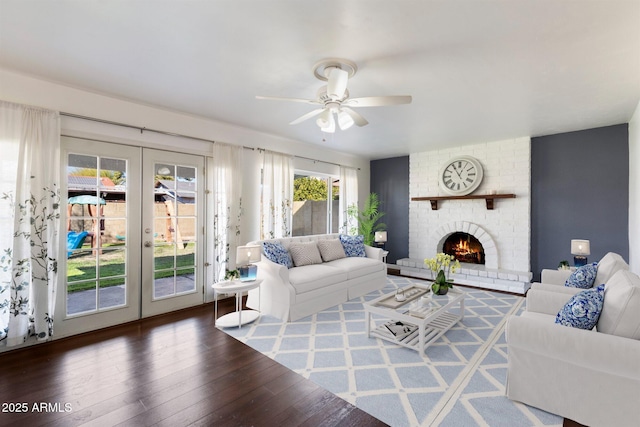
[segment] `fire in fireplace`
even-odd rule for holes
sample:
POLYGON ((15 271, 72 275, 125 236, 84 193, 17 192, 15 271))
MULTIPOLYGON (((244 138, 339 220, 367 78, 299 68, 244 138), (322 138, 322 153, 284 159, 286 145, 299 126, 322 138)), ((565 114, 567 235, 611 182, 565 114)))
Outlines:
POLYGON ((446 239, 443 245, 443 252, 452 256, 460 262, 481 264, 485 264, 485 256, 482 244, 473 235, 463 232, 455 232, 446 239))

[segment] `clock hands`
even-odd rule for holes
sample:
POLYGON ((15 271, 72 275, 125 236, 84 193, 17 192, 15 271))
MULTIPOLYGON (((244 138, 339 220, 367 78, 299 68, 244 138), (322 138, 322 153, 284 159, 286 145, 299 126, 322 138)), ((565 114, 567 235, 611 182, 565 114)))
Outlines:
POLYGON ((481 183, 483 176, 482 166, 478 160, 470 156, 458 156, 449 160, 443 167, 440 178, 440 185, 447 193, 455 195, 465 195, 475 190, 481 183))
POLYGON ((457 173, 459 178, 461 178, 461 173, 454 165, 454 168, 456 172, 457 173))
POLYGON ((460 173, 455 165, 455 164, 456 163, 452 164, 452 166, 454 170, 458 176, 460 179, 461 177, 461 173, 460 173))
POLYGON ((460 190, 460 186, 467 189, 474 180, 476 173, 474 172, 475 166, 466 161, 458 161, 450 164, 446 171, 450 174, 444 176, 445 181, 444 184, 449 188, 456 191, 460 190), (454 171, 457 176, 457 179, 453 174, 454 171))

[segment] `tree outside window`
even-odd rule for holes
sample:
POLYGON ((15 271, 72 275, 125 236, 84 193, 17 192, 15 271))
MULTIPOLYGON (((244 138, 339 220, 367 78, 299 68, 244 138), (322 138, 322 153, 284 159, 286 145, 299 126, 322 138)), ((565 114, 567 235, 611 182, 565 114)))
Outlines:
POLYGON ((338 233, 338 202, 339 198, 338 189, 338 181, 337 177, 313 175, 298 173, 294 176, 293 236, 300 236, 317 234, 338 233))

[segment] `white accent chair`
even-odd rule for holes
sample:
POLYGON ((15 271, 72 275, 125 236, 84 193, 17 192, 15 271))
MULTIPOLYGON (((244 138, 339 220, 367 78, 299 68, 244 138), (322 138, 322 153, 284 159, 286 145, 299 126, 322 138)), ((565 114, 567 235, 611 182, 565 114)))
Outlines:
MULTIPOLYGON (((562 292, 572 296, 583 289, 566 287, 564 285, 566 281, 573 272, 569 270, 561 270, 543 269, 541 273, 541 282, 536 282, 532 283, 531 290, 542 290, 562 292)), ((629 266, 621 256, 617 253, 609 252, 598 262, 597 271, 597 275, 594 282, 594 286, 598 286, 603 283, 606 283, 611 276, 619 270, 629 270, 629 266)))
POLYGON ((528 293, 526 310, 519 316, 512 316, 508 319, 506 333, 508 348, 508 364, 506 393, 508 398, 578 422, 591 427, 606 426, 637 426, 640 421, 640 277, 623 268, 616 271, 605 283, 604 306, 595 329, 590 331, 555 324, 555 316, 573 295, 559 290, 565 286, 550 290, 533 288, 528 293))

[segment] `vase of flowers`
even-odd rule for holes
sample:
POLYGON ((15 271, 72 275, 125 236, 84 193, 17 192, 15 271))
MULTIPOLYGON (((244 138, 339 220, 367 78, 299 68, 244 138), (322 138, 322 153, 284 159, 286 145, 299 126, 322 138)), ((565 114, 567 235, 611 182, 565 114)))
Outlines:
POLYGON ((438 253, 435 258, 424 259, 424 262, 435 275, 433 283, 431 287, 434 294, 439 295, 445 295, 448 291, 453 286, 452 282, 448 279, 449 274, 454 273, 460 268, 460 264, 458 260, 454 260, 454 256, 443 253, 438 253))

